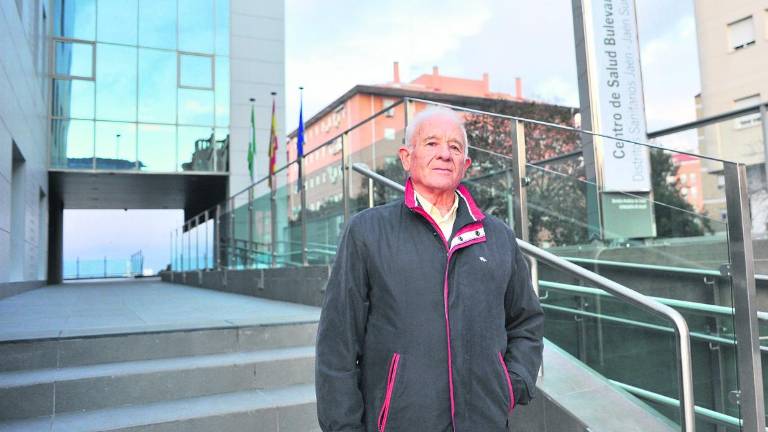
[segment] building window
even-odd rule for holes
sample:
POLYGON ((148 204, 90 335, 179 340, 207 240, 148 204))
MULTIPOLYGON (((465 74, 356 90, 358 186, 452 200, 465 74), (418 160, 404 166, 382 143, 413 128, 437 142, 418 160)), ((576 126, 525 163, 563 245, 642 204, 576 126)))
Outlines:
POLYGON ((741 49, 754 44, 755 42, 755 38, 753 20, 752 16, 728 24, 728 32, 730 48, 733 51, 741 49))
POLYGON ((86 79, 93 80, 95 73, 95 44, 91 42, 86 42, 70 40, 54 39, 54 78, 65 79, 86 79))
MULTIPOLYGON (((737 129, 741 129, 759 125, 761 124, 760 113, 756 112, 738 118, 734 120, 734 127, 737 129)), ((734 100, 734 109, 736 110, 754 106, 760 103, 760 94, 756 94, 749 96, 734 100)))
MULTIPOLYGON (((388 98, 384 98, 383 101, 383 109, 390 107, 395 104, 395 99, 388 98)), ((394 117, 395 113, 395 109, 394 108, 390 108, 385 112, 386 117, 394 117)))
POLYGON ((208 90, 213 89, 214 77, 213 56, 209 55, 185 53, 178 52, 178 68, 179 72, 178 79, 178 86, 182 88, 203 89, 208 90))

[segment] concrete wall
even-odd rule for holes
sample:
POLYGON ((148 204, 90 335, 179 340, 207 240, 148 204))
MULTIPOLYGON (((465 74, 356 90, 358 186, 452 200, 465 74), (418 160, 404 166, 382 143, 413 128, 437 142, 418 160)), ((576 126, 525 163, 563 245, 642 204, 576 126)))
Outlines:
POLYGON ((324 289, 330 273, 330 266, 314 266, 310 267, 268 269, 260 270, 229 270, 202 272, 193 271, 189 272, 161 272, 162 281, 185 284, 214 290, 315 306, 320 306, 324 295, 324 289))
POLYGON ((248 147, 250 139, 250 98, 255 98, 256 147, 255 179, 266 176, 268 169, 268 145, 271 123, 272 92, 277 92, 277 133, 280 138, 277 156, 277 167, 284 165, 285 161, 285 89, 285 0, 268 1, 231 0, 230 59, 231 88, 230 93, 230 196, 251 185, 247 161, 248 147))
MULTIPOLYGON (((52 14, 44 0, 0 1, 0 296, 5 289, 11 290, 10 282, 43 280, 46 276, 48 187, 47 170, 48 159, 47 148, 47 110, 48 84, 45 78, 47 64, 45 30, 52 14), (44 23, 43 15, 48 16, 44 23)), ((17 290, 20 285, 15 284, 13 290, 17 290)))

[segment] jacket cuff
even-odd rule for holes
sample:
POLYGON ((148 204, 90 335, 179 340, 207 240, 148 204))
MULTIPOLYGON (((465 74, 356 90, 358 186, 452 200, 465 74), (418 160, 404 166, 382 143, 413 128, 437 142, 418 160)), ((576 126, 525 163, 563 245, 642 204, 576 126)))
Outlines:
POLYGON ((511 371, 510 376, 512 383, 513 391, 515 398, 515 405, 527 405, 533 398, 529 391, 528 387, 524 380, 520 376, 511 371))

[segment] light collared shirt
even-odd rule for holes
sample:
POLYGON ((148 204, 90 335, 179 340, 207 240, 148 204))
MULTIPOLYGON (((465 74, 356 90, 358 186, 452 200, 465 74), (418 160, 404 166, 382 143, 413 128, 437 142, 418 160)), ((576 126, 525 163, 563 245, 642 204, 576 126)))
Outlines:
POLYGON ((439 226, 446 240, 448 240, 452 232, 454 223, 456 218, 457 211, 459 200, 458 195, 454 192, 454 201, 452 206, 448 212, 444 215, 442 215, 437 207, 433 205, 425 198, 418 193, 414 191, 417 199, 421 206, 439 226))

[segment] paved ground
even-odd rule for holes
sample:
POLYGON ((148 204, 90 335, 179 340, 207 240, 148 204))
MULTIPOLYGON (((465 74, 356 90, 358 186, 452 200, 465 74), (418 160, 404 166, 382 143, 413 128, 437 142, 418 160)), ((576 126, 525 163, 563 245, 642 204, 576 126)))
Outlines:
POLYGON ((203 289, 162 282, 158 279, 142 280, 104 280, 74 283, 44 287, 0 300, 0 341, 150 331, 254 325, 280 323, 318 321, 320 313, 319 308, 203 289))

